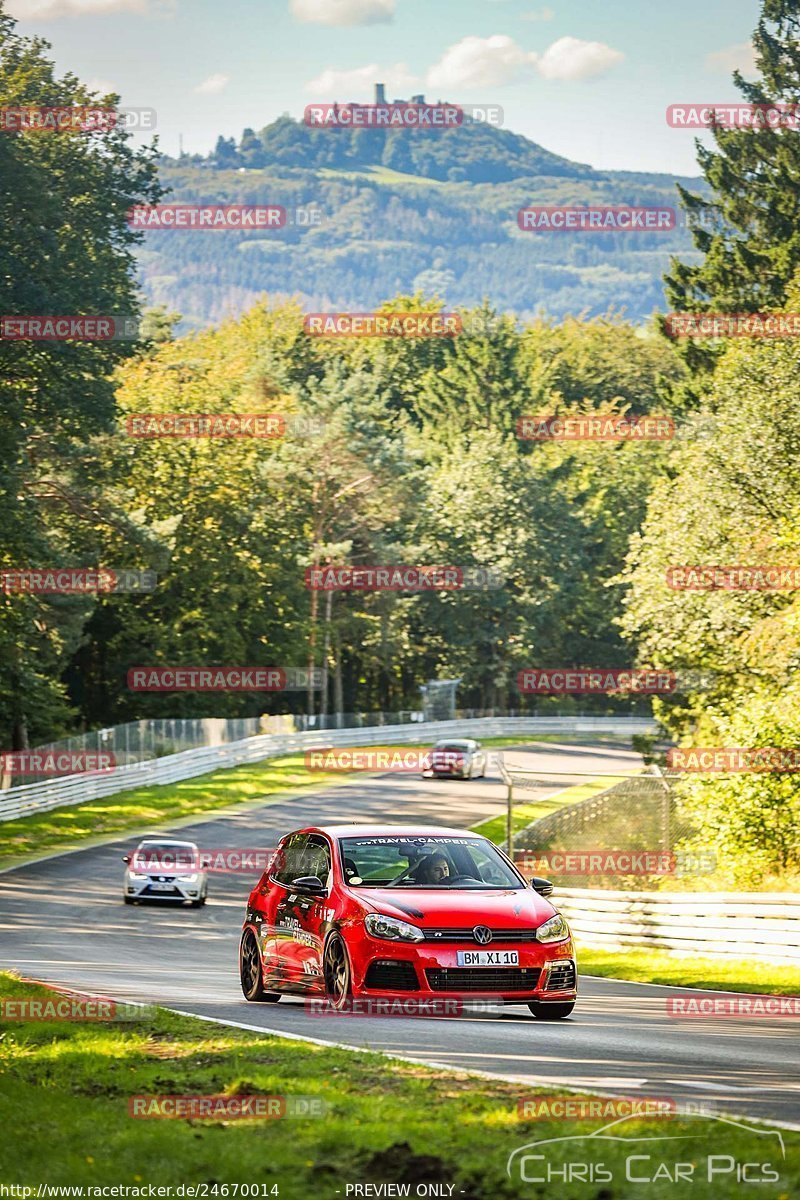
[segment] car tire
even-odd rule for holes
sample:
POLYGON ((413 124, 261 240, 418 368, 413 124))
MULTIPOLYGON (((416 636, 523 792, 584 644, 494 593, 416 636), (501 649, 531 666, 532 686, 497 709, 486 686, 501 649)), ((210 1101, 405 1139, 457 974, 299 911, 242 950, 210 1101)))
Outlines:
POLYGON ((190 902, 191 907, 195 908, 199 908, 204 906, 206 902, 206 896, 202 896, 197 899, 190 902))
POLYGON ((248 1002, 277 1002, 280 998, 280 993, 266 991, 263 985, 263 980, 261 968, 261 958, 257 941, 253 932, 248 929, 243 936, 240 951, 240 980, 243 994, 248 1002))
POLYGON ((575 1006, 575 1002, 541 1002, 535 1001, 527 1004, 531 1012, 538 1020, 559 1020, 569 1017, 572 1013, 575 1006))
POLYGON ((123 898, 124 904, 128 905, 132 905, 135 903, 135 899, 130 896, 124 895, 123 898))
POLYGON ((325 944, 323 955, 323 975, 326 997, 334 1008, 340 1009, 345 1007, 352 994, 352 974, 349 955, 343 938, 337 933, 332 933, 325 944))

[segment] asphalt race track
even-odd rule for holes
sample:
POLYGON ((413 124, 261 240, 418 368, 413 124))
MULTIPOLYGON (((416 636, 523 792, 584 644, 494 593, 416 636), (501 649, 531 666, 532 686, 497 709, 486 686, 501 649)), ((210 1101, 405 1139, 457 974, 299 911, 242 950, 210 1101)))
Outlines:
MULTIPOLYGON (((299 1036, 373 1048, 456 1068, 478 1070, 519 1080, 521 1097, 528 1085, 581 1088, 608 1095, 669 1097, 717 1111, 800 1125, 800 1041, 796 1019, 676 1019, 666 1014, 665 998, 682 990, 584 977, 574 1017, 559 1023, 539 1023, 521 1006, 455 1018, 316 1017, 305 1012, 302 1000, 285 998, 278 1004, 247 1004, 241 996, 237 970, 238 937, 251 875, 210 875, 209 903, 201 910, 122 905, 122 855, 136 843, 132 835, 105 845, 62 855, 0 874, 0 962, 26 976, 116 998, 163 1004, 188 1013, 299 1036)), ((491 755, 488 778, 472 782, 431 781, 399 776, 352 781, 336 788, 183 825, 180 833, 204 848, 268 847, 283 833, 306 824, 354 821, 418 822, 466 826, 504 809, 505 791, 491 755)), ((549 745, 509 751, 506 757, 540 771, 608 774, 635 768, 639 760, 630 752, 611 748, 549 745)))

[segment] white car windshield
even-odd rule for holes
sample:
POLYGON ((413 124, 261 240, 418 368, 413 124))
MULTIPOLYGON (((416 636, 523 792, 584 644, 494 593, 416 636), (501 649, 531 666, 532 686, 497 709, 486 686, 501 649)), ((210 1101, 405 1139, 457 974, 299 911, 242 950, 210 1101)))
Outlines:
POLYGON ((135 870, 144 871, 167 871, 179 869, 198 869, 198 854, 197 847, 164 843, 144 843, 137 848, 133 857, 132 865, 135 870))

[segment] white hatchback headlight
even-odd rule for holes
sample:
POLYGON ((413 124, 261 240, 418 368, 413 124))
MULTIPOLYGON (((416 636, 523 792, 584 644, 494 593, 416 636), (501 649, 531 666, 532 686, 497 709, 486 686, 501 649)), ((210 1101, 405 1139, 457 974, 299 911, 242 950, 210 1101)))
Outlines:
POLYGON ((424 935, 419 928, 411 924, 395 918, 378 914, 368 914, 365 919, 365 925, 367 930, 372 936, 387 940, 396 941, 419 942, 424 940, 424 935))
POLYGON ((557 914, 536 929, 537 941, 544 943, 553 943, 567 940, 571 936, 569 927, 564 917, 560 914, 557 914))

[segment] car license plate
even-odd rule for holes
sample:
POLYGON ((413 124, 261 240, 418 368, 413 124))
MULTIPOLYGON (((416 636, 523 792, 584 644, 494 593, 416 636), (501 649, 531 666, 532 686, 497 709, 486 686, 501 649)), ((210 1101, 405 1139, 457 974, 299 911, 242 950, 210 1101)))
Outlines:
POLYGON ((462 966, 517 966, 519 961, 518 950, 501 950, 487 951, 457 951, 457 965, 462 966))
POLYGON ((155 891, 166 892, 170 892, 174 891, 174 886, 172 883, 164 882, 152 882, 150 885, 151 889, 155 891))

